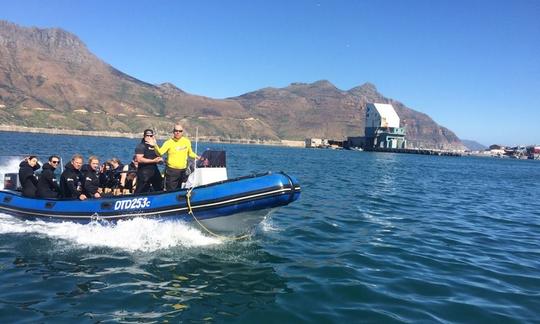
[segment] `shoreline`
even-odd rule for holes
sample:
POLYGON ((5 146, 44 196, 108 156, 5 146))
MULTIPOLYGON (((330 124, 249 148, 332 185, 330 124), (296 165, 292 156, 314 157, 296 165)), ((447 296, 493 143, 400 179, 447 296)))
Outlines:
MULTIPOLYGON (((8 125, 0 125, 0 131, 10 132, 29 133, 43 134, 60 135, 89 136, 98 137, 104 137, 127 138, 133 139, 140 138, 142 133, 128 133, 109 131, 89 131, 79 130, 59 129, 43 128, 8 125)), ((304 141, 283 140, 277 141, 256 140, 250 139, 224 139, 219 137, 207 136, 199 136, 199 141, 204 142, 217 143, 240 144, 266 145, 271 146, 299 147, 304 148, 304 141)), ((157 139, 166 139, 171 136, 156 135, 157 139)))

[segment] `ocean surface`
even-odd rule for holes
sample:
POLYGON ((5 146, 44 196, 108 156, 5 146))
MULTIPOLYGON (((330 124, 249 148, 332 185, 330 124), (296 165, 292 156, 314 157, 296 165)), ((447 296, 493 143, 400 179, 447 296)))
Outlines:
MULTIPOLYGON (((328 323, 447 322, 501 323, 540 322, 540 162, 491 158, 449 157, 259 146, 198 143, 198 153, 208 148, 226 149, 229 177, 269 171, 284 171, 298 178, 302 186, 301 199, 278 210, 244 241, 222 241, 184 223, 137 220, 121 222, 115 226, 62 224, 18 220, 0 213, 0 323, 184 322, 189 323, 227 322, 240 323, 328 323)), ((5 157, 36 153, 44 162, 49 154, 58 153, 67 161, 73 153, 96 154, 103 160, 115 156, 128 162, 138 140, 2 132, 0 172, 17 171, 18 159, 5 157)))

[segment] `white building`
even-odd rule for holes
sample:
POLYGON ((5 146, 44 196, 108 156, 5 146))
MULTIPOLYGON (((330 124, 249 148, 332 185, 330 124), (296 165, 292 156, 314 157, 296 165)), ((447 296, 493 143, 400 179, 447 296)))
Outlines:
POLYGON ((366 144, 373 148, 405 148, 406 144, 405 137, 405 129, 400 127, 400 119, 394 108, 391 104, 373 103, 368 103, 366 107, 366 117, 365 130, 366 144))
POLYGON ((372 128, 385 127, 400 128, 400 119, 395 110, 391 104, 372 103, 368 103, 366 109, 366 122, 365 127, 368 128, 368 127, 372 128))
POLYGON ((315 148, 328 147, 329 145, 328 139, 314 138, 308 138, 306 139, 305 140, 305 147, 308 148, 315 148))

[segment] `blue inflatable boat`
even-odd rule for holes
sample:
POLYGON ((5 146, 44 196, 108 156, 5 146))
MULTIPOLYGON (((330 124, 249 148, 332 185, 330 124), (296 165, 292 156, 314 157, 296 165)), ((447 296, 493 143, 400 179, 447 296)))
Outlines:
POLYGON ((165 191, 135 195, 110 196, 98 199, 79 200, 30 198, 22 196, 18 190, 0 190, 0 212, 27 220, 64 221, 87 223, 94 221, 108 221, 112 222, 140 217, 179 220, 189 222, 196 221, 211 231, 230 234, 247 232, 260 222, 275 208, 286 205, 298 199, 300 195, 300 185, 296 179, 282 172, 247 176, 204 184, 204 176, 216 179, 215 175, 221 168, 199 168, 190 177, 192 183, 189 188, 169 192, 165 191))

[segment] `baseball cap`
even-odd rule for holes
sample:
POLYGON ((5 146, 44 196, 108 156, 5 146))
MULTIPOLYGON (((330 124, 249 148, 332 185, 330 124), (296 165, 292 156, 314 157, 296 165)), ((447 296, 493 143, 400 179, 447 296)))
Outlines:
POLYGON ((145 135, 143 136, 153 136, 154 134, 153 130, 151 129, 145 129, 143 134, 145 135))

